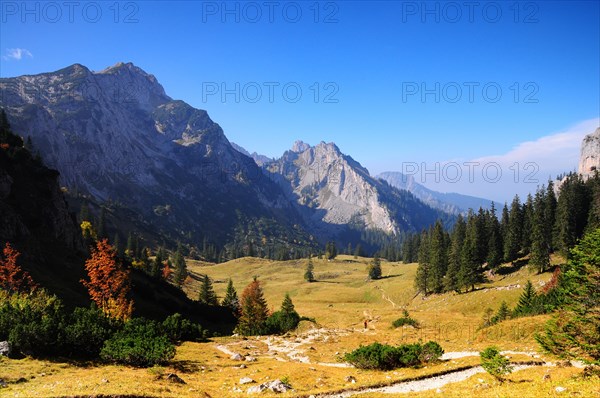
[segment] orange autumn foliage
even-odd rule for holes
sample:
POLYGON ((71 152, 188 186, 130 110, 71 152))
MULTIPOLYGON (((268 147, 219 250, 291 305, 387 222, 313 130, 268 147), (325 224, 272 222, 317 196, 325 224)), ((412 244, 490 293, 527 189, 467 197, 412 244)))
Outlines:
POLYGON ((171 275, 173 272, 168 263, 169 262, 165 262, 162 271, 162 275, 164 280, 168 280, 171 275))
POLYGON ((17 258, 20 254, 17 250, 13 249, 9 243, 7 242, 3 250, 3 256, 0 256, 0 288, 12 292, 20 293, 31 292, 39 286, 34 283, 28 272, 22 270, 20 266, 17 263, 17 258))
POLYGON ((124 320, 130 319, 133 309, 133 301, 128 299, 130 288, 130 282, 129 273, 117 260, 115 251, 105 238, 97 242, 95 249, 92 249, 91 257, 86 261, 85 266, 89 277, 89 281, 83 280, 81 281, 88 290, 91 298, 102 311, 109 317, 124 320))

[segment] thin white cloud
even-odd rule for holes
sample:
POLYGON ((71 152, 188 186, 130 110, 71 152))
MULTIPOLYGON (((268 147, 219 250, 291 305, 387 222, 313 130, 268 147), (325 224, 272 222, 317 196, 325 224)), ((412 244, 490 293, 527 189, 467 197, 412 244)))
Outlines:
POLYGON ((3 59, 8 60, 16 60, 18 61, 23 59, 24 58, 33 58, 33 55, 29 50, 21 48, 7 48, 6 51, 6 55, 3 56, 3 59))

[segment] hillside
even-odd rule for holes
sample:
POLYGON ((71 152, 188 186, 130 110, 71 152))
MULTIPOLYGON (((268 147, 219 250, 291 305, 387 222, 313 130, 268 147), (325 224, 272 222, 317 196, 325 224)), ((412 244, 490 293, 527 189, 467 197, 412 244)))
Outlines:
MULTIPOLYGON (((255 274, 264 282, 265 295, 270 307, 277 309, 285 292, 289 292, 300 314, 316 318, 316 324, 303 321, 297 331, 285 336, 248 337, 220 337, 206 343, 185 343, 169 366, 147 370, 111 365, 101 365, 89 368, 38 360, 23 361, 0 359, 0 378, 9 381, 9 393, 27 393, 32 396, 51 397, 78 394, 125 394, 148 397, 247 397, 246 389, 266 381, 286 378, 294 389, 284 394, 264 393, 260 396, 276 396, 293 397, 336 391, 394 384, 408 379, 469 368, 479 363, 477 351, 491 344, 499 345, 513 361, 528 362, 552 359, 535 353, 537 348, 532 338, 533 332, 541 328, 547 316, 516 319, 482 331, 477 330, 484 306, 498 306, 502 299, 513 305, 522 291, 521 287, 529 278, 537 288, 550 278, 550 274, 532 275, 524 268, 496 278, 478 291, 459 295, 451 293, 424 298, 414 295, 412 283, 417 264, 383 263, 384 279, 373 283, 365 280, 365 266, 371 259, 340 256, 333 261, 315 260, 315 274, 319 281, 311 284, 303 281, 302 274, 307 260, 276 262, 253 258, 244 258, 217 265, 192 261, 188 263, 193 276, 186 284, 186 290, 192 297, 197 294, 199 274, 209 274, 214 280, 217 293, 222 297, 227 279, 231 276, 239 293, 255 274), (340 362, 340 356, 358 346, 376 341, 395 344, 420 340, 436 339, 446 350, 449 359, 420 369, 400 369, 396 371, 368 371, 350 368, 340 362), (421 324, 420 330, 407 327, 392 329, 389 322, 401 315, 404 305, 421 324), (253 356, 257 361, 243 363, 230 359, 230 352, 253 356), (176 384, 167 379, 168 373, 176 373, 187 384, 176 384), (244 376, 254 380, 248 384, 239 383, 244 376), (369 320, 368 329, 363 328, 364 319, 369 320), (19 376, 26 381, 14 385, 19 376), (356 382, 347 381, 349 376, 355 377, 356 382), (43 386, 53 386, 50 391, 43 386)), ((592 395, 595 387, 592 379, 572 378, 582 373, 578 367, 560 368, 551 363, 518 371, 508 377, 513 383, 498 386, 489 375, 479 373, 460 382, 440 387, 449 396, 468 396, 476 393, 483 398, 507 393, 506 387, 532 397, 544 397, 558 386, 565 386, 570 390, 592 395), (552 375, 551 381, 541 380, 546 372, 552 375), (485 390, 477 385, 486 384, 485 390)), ((436 389, 423 392, 419 396, 428 397, 436 394, 436 389)), ((370 397, 390 396, 368 393, 370 397)))

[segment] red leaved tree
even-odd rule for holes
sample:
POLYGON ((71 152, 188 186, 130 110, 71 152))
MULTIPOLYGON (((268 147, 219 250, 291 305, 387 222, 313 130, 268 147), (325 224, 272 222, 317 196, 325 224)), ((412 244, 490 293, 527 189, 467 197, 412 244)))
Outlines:
POLYGON ((240 334, 247 335, 260 335, 268 333, 266 323, 269 313, 266 300, 265 300, 260 281, 255 277, 251 283, 246 287, 242 294, 240 302, 240 315, 237 330, 240 334))
POLYGON ((173 271, 170 266, 168 261, 167 261, 163 263, 164 265, 163 269, 162 270, 162 276, 164 280, 168 280, 171 275, 173 272, 173 271))
POLYGON ((130 319, 133 308, 133 301, 128 298, 130 290, 130 276, 128 271, 117 261, 116 252, 108 242, 106 238, 96 243, 96 248, 92 250, 91 256, 86 262, 85 266, 89 277, 89 281, 83 280, 81 281, 88 290, 91 298, 102 311, 109 317, 124 320, 130 319))
POLYGON ((34 283, 28 272, 22 270, 20 266, 17 263, 17 258, 20 254, 17 250, 13 249, 9 243, 7 242, 3 250, 3 254, 0 258, 0 288, 12 292, 20 293, 31 292, 39 286, 34 283))

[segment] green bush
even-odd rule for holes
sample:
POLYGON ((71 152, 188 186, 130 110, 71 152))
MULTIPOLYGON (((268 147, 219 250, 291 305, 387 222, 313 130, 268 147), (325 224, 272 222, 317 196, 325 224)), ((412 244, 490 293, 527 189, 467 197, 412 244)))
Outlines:
POLYGON ((420 327, 418 321, 411 317, 408 311, 404 310, 403 317, 399 318, 392 322, 393 327, 396 328, 401 327, 407 325, 416 328, 420 327))
POLYGON ((363 369, 370 369, 389 370, 401 367, 415 367, 427 363, 437 361, 444 351, 438 343, 431 341, 423 345, 418 343, 401 345, 397 347, 378 343, 374 343, 367 346, 362 346, 352 352, 345 355, 344 359, 356 367, 363 369))
POLYGON ((266 323, 269 333, 276 334, 280 334, 285 333, 296 328, 301 319, 298 313, 294 311, 289 313, 281 311, 276 311, 267 319, 266 323))
POLYGON ((164 364, 174 357, 175 353, 175 347, 168 337, 161 333, 160 327, 158 323, 142 318, 134 318, 125 324, 124 329, 114 334, 109 340, 105 342, 100 354, 101 358, 108 361, 139 367, 147 367, 164 364))
POLYGON ((90 308, 76 308, 69 317, 69 321, 64 328, 65 355, 82 358, 97 358, 104 344, 121 325, 120 322, 112 320, 105 316, 101 310, 94 306, 90 308))
POLYGON ((500 354, 499 350, 495 347, 491 346, 492 347, 487 347, 484 351, 480 352, 481 363, 483 368, 491 375, 500 381, 503 381, 503 375, 507 374, 512 372, 513 368, 510 364, 509 360, 505 357, 500 354))
POLYGON ((208 331, 203 329, 200 324, 191 321, 182 317, 178 312, 166 318, 162 323, 161 329, 164 334, 174 343, 186 341, 206 341, 208 336, 208 331))

